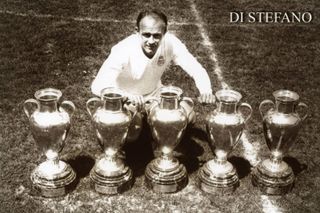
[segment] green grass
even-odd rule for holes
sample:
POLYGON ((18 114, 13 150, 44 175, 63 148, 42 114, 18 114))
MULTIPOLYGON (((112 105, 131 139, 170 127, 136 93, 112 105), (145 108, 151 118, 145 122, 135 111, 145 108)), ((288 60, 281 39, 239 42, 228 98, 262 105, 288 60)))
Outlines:
MULTIPOLYGON (((215 91, 221 88, 214 72, 215 63, 210 60, 210 53, 202 40, 188 1, 183 2, 177 1, 61 1, 6 1, 0 3, 0 9, 29 14, 54 15, 37 17, 0 13, 0 89, 1 93, 0 112, 1 141, 0 152, 0 212, 84 212, 159 211, 168 212, 174 210, 185 212, 262 212, 263 207, 260 192, 251 185, 249 172, 251 168, 249 163, 243 156, 244 149, 240 143, 230 156, 231 161, 241 170, 241 186, 230 196, 210 197, 201 193, 195 185, 196 177, 199 166, 212 157, 204 130, 204 116, 213 108, 196 105, 198 120, 195 128, 190 130, 177 150, 180 158, 186 165, 190 175, 189 187, 176 194, 161 195, 150 192, 144 185, 143 174, 145 165, 152 157, 152 151, 148 145, 151 139, 149 133, 145 131, 140 143, 127 146, 127 158, 137 177, 133 188, 122 195, 110 197, 97 195, 91 187, 88 172, 92 167, 95 159, 101 152, 94 135, 89 116, 85 108, 85 102, 91 97, 90 84, 113 45, 134 31, 134 21, 138 12, 143 6, 164 9, 172 22, 186 22, 191 23, 186 25, 172 25, 168 28, 182 40, 208 71, 215 91), (27 98, 32 98, 35 91, 45 87, 55 87, 62 90, 64 100, 72 100, 77 108, 73 118, 73 125, 61 156, 75 168, 80 178, 75 190, 65 197, 56 199, 45 199, 40 197, 32 187, 29 177, 31 172, 42 160, 30 132, 27 119, 23 112, 23 103, 27 98), (74 20, 80 17, 102 18, 102 21, 74 20), (124 23, 108 22, 112 19, 124 20, 124 23)), ((309 25, 241 25, 229 24, 229 12, 236 10, 280 9, 285 10, 297 9, 315 11, 318 6, 311 1, 299 2, 280 1, 273 3, 266 1, 240 1, 233 3, 224 0, 214 1, 199 0, 195 2, 214 48, 226 82, 234 89, 242 93, 244 101, 250 103, 254 110, 252 118, 248 123, 247 127, 251 143, 260 145, 259 155, 263 158, 267 156, 268 152, 262 136, 261 119, 257 108, 263 99, 272 99, 272 91, 283 88, 290 89, 299 93, 302 101, 309 105, 311 114, 301 130, 297 142, 292 148, 287 159, 293 166, 297 174, 296 185, 291 193, 282 197, 270 198, 274 204, 283 210, 312 212, 319 208, 319 166, 320 161, 319 88, 320 77, 319 70, 319 61, 318 20, 309 25)), ((165 83, 180 86, 188 97, 196 97, 198 93, 191 78, 178 67, 170 67, 162 78, 165 83)))

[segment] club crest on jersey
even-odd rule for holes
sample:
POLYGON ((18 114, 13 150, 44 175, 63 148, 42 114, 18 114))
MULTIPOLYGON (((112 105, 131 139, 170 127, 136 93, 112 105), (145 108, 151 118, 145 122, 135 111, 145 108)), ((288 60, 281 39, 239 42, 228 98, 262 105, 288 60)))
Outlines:
POLYGON ((165 58, 162 56, 161 56, 158 58, 157 65, 160 66, 164 65, 165 61, 165 58))

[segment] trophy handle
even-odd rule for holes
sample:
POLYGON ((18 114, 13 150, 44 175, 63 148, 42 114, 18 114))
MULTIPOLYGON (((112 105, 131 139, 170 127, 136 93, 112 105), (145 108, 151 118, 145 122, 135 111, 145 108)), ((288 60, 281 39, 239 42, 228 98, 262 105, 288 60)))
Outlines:
POLYGON ((191 108, 193 109, 194 107, 194 102, 191 98, 187 97, 183 97, 180 101, 180 102, 184 102, 188 104, 190 107, 191 108))
POLYGON ((194 121, 193 117, 195 116, 194 109, 194 103, 192 99, 188 97, 184 97, 180 99, 179 104, 181 108, 183 108, 186 113, 188 118, 188 122, 194 122, 193 119, 194 121))
POLYGON ((243 114, 241 109, 243 108, 246 108, 249 112, 246 117, 244 121, 246 123, 251 116, 252 112, 252 107, 247 103, 241 103, 238 107, 237 111, 238 109, 238 113, 239 111, 242 115, 246 115, 244 113, 243 114))
POLYGON ((74 102, 68 101, 64 101, 60 104, 59 111, 63 111, 67 112, 70 116, 70 118, 73 114, 76 108, 74 104, 72 103, 74 102), (70 110, 65 110, 68 108, 70 108, 70 110))
POLYGON ((267 99, 263 101, 262 101, 259 106, 259 110, 262 118, 264 118, 264 115, 263 110, 264 112, 263 107, 264 105, 268 104, 272 105, 273 110, 275 107, 275 106, 274 102, 268 99, 267 99))
MULTIPOLYGON (((91 103, 98 102, 99 104, 101 103, 101 99, 97 97, 92 97, 94 98, 90 98, 86 103, 86 107, 87 111, 92 118, 93 113, 93 109, 92 111, 90 107, 91 103)), ((96 106, 95 109, 97 108, 96 106)))
POLYGON ((24 111, 28 118, 30 118, 31 114, 32 114, 28 109, 27 104, 36 104, 37 106, 37 107, 34 111, 33 109, 33 113, 35 110, 39 110, 40 106, 39 102, 37 100, 33 99, 29 99, 25 101, 24 104, 23 109, 24 107, 24 111))
POLYGON ((304 109, 305 112, 302 117, 301 120, 304 121, 307 117, 309 115, 308 111, 308 107, 305 103, 301 102, 297 105, 297 108, 302 108, 300 109, 304 108, 305 110, 304 109))
POLYGON ((148 116, 149 114, 152 109, 156 104, 160 104, 160 102, 159 98, 155 97, 147 97, 144 102, 145 104, 145 110, 148 116))

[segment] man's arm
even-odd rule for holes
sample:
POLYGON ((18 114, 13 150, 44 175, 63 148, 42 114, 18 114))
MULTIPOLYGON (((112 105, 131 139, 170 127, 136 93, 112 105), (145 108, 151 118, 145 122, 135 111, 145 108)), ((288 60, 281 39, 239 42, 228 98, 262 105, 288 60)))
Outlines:
POLYGON ((121 54, 121 49, 120 51, 118 47, 113 47, 110 54, 106 60, 103 64, 93 82, 92 81, 91 89, 92 93, 98 96, 100 96, 101 91, 105 88, 108 87, 116 87, 116 80, 120 72, 122 71, 123 67, 125 57, 121 54))
MULTIPOLYGON (((126 54, 127 52, 116 46, 111 49, 111 53, 107 59, 103 64, 98 73, 91 86, 91 90, 94 95, 100 96, 101 91, 105 88, 108 87, 118 87, 117 83, 116 82, 117 78, 121 72, 124 68, 125 64, 127 63, 128 57, 126 54)), ((133 95, 127 92, 124 95, 128 97, 132 102, 135 106, 136 105, 139 111, 142 107, 144 103, 143 96, 139 95, 133 95)))
POLYGON ((201 94, 212 94, 211 84, 210 79, 206 71, 202 66, 196 59, 188 50, 184 44, 177 38, 174 36, 172 34, 170 39, 172 42, 173 56, 173 60, 176 65, 178 65, 194 79, 196 86, 201 94))

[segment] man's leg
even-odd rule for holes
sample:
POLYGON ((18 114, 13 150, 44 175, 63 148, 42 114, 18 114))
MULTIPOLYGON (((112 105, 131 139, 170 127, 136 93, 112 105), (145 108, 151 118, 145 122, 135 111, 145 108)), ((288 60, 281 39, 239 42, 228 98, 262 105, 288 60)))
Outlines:
POLYGON ((137 111, 137 108, 131 105, 130 104, 129 109, 133 115, 131 123, 129 127, 127 138, 127 142, 132 142, 136 140, 137 140, 140 135, 143 125, 143 121, 144 113, 140 112, 142 111, 137 111))

